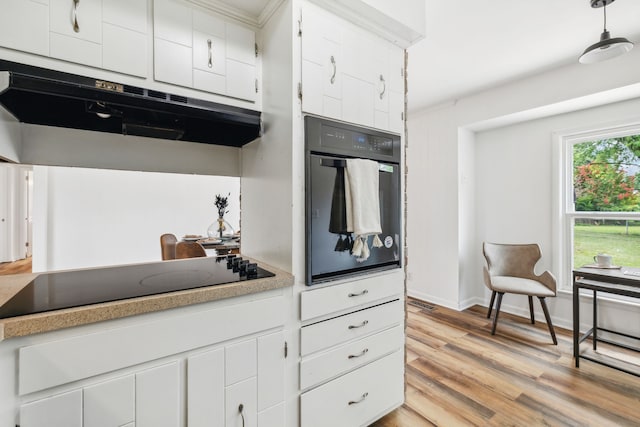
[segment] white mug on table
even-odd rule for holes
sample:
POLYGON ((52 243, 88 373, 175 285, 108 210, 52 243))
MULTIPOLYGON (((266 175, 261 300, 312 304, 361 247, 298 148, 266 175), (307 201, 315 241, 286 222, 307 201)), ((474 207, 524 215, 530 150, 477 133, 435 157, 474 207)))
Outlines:
POLYGON ((610 255, 600 253, 593 257, 594 261, 597 263, 598 267, 611 267, 612 265, 612 256, 610 255))

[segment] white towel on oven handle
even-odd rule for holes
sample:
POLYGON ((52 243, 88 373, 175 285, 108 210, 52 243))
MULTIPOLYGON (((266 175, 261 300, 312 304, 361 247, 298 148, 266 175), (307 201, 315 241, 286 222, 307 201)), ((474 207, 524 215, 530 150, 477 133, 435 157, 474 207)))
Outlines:
POLYGON ((370 235, 374 236, 373 247, 381 247, 382 243, 378 235, 381 231, 379 192, 379 167, 378 162, 364 159, 347 159, 345 171, 345 194, 347 226, 347 230, 354 233, 355 237, 352 251, 352 255, 357 257, 357 261, 362 262, 369 258, 370 253, 367 241, 370 235))

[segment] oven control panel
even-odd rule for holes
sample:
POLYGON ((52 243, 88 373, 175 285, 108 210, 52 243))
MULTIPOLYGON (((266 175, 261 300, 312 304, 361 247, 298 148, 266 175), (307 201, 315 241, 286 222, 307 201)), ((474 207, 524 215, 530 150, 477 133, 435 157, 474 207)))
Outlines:
POLYGON ((355 154, 360 153, 363 155, 372 153, 389 156, 393 156, 394 152, 394 143, 393 138, 333 127, 334 126, 322 126, 322 136, 321 145, 326 148, 334 148, 351 151, 355 154))

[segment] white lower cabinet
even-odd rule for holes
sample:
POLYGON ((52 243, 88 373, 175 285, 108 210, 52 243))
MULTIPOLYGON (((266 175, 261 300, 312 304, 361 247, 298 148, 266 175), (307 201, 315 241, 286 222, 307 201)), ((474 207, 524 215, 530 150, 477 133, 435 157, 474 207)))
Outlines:
POLYGON ((403 400, 404 378, 403 374, 404 352, 400 350, 301 395, 301 418, 303 427, 324 427, 328 426, 337 427, 354 427, 366 425, 391 409, 401 404, 403 400))
POLYGON ((352 427, 368 425, 402 404, 404 400, 404 321, 403 272, 399 270, 389 273, 361 278, 303 292, 301 296, 301 317, 306 323, 300 330, 300 422, 302 427, 328 426, 337 427, 352 427))
POLYGON ((56 395, 22 405, 20 409, 20 427, 82 427, 82 390, 75 390, 70 392, 56 395))
POLYGON ((220 426, 224 425, 224 394, 225 382, 224 347, 192 356, 187 359, 187 415, 189 427, 199 427, 220 426))
POLYGON ((285 406, 283 402, 277 405, 265 410, 258 413, 258 427, 281 427, 285 426, 285 406))
POLYGON ((135 375, 127 376, 107 381, 84 388, 83 393, 83 415, 84 427, 104 427, 123 426, 134 422, 135 418, 135 375))
POLYGON ((62 376, 50 375, 46 378, 23 376, 18 379, 21 401, 18 425, 22 427, 243 427, 284 427, 285 344, 282 317, 284 300, 282 295, 243 303, 202 310, 155 321, 130 324, 120 328, 108 328, 99 332, 44 342, 19 348, 21 370, 34 370, 37 365, 43 372, 66 371, 62 376), (111 352, 97 351, 97 347, 106 349, 124 341, 130 347, 128 352, 111 352), (223 328, 210 328, 210 324, 220 324, 223 320, 229 323, 223 328), (147 336, 163 337, 154 341, 140 339, 147 336))
POLYGON ((253 377, 230 386, 226 387, 225 392, 225 427, 257 427, 257 379, 253 377))
POLYGON ((178 361, 146 370, 136 374, 136 426, 141 427, 174 427, 179 425, 181 400, 180 381, 180 373, 178 361))

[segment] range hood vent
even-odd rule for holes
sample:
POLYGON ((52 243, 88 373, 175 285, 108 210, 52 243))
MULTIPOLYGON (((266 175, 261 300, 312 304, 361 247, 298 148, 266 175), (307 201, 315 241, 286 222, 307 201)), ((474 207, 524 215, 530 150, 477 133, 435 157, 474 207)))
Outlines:
POLYGON ((17 119, 23 123, 80 129, 112 133, 240 147, 260 137, 261 123, 260 112, 192 98, 75 75, 7 61, 0 60, 0 104, 17 119))

